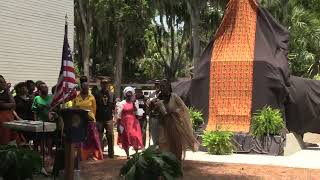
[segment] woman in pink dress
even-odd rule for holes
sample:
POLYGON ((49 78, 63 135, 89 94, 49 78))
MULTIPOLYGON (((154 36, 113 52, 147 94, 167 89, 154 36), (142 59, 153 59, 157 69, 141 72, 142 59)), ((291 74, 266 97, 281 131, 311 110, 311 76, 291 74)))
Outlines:
POLYGON ((125 87, 124 92, 125 100, 122 101, 117 104, 117 112, 118 134, 118 145, 124 149, 126 153, 127 157, 128 160, 129 158, 129 147, 130 149, 131 145, 136 152, 140 149, 143 149, 142 133, 139 122, 136 116, 137 111, 138 109, 136 105, 133 101, 134 89, 131 87, 125 87))

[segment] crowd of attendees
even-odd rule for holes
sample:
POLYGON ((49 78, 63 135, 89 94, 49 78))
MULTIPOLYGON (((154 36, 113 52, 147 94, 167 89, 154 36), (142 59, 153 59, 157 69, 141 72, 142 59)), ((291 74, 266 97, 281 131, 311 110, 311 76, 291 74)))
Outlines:
MULTIPOLYGON (((88 117, 87 136, 84 142, 79 145, 78 157, 82 160, 103 160, 104 140, 106 140, 108 148, 108 158, 114 158, 114 127, 117 128, 118 135, 117 144, 125 150, 128 159, 130 158, 129 153, 130 146, 136 151, 146 148, 146 140, 147 114, 150 118, 150 132, 154 144, 158 145, 160 149, 174 153, 180 161, 182 158, 182 152, 189 148, 195 150, 197 147, 197 142, 193 135, 193 132, 187 108, 181 99, 176 94, 172 93, 171 84, 167 81, 156 81, 155 86, 156 90, 149 98, 145 98, 140 88, 127 87, 123 90, 122 101, 116 98, 110 89, 111 83, 108 79, 102 79, 99 85, 90 89, 87 77, 83 76, 80 79, 80 88, 75 99, 64 104, 62 108, 80 108, 88 111, 88 117)), ((14 141, 19 145, 25 143, 32 144, 34 149, 43 153, 50 157, 56 155, 54 150, 63 144, 63 121, 60 112, 61 106, 51 107, 52 95, 55 91, 55 87, 52 87, 50 94, 46 82, 28 80, 24 82, 17 83, 10 92, 11 85, 7 83, 4 77, 0 75, 0 145, 5 145, 14 141), (16 132, 4 127, 2 123, 15 120, 22 120, 48 122, 56 123, 57 127, 56 131, 52 133, 43 133, 41 136, 37 136, 33 133, 27 132, 16 132)))

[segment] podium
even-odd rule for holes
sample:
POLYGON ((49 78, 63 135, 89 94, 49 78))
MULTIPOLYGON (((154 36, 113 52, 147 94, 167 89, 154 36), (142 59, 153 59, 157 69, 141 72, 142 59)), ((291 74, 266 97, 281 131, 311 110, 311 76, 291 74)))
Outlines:
POLYGON ((89 119, 88 114, 89 110, 87 110, 71 108, 72 109, 61 109, 61 115, 64 123, 65 145, 65 156, 64 179, 67 180, 73 180, 74 176, 74 165, 76 144, 79 144, 85 140, 87 134, 87 130, 88 120, 89 119))

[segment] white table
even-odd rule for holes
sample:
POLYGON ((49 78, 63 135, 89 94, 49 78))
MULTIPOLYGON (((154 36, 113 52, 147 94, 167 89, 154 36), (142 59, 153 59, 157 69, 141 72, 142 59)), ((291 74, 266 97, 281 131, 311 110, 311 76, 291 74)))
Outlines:
POLYGON ((32 132, 38 133, 45 132, 54 132, 56 129, 56 123, 49 122, 35 121, 23 120, 18 121, 4 122, 3 125, 4 127, 19 131, 32 132))

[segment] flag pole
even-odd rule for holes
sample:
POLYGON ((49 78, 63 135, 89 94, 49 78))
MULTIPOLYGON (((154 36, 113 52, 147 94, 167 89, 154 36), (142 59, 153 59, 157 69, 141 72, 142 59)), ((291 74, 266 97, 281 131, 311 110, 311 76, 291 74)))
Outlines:
MULTIPOLYGON (((68 17, 66 12, 65 19, 65 32, 66 36, 67 34, 68 28, 67 30, 68 26, 67 28, 68 24, 68 17)), ((66 108, 65 103, 66 103, 65 100, 65 93, 63 89, 63 98, 62 109, 65 109, 66 108)))

